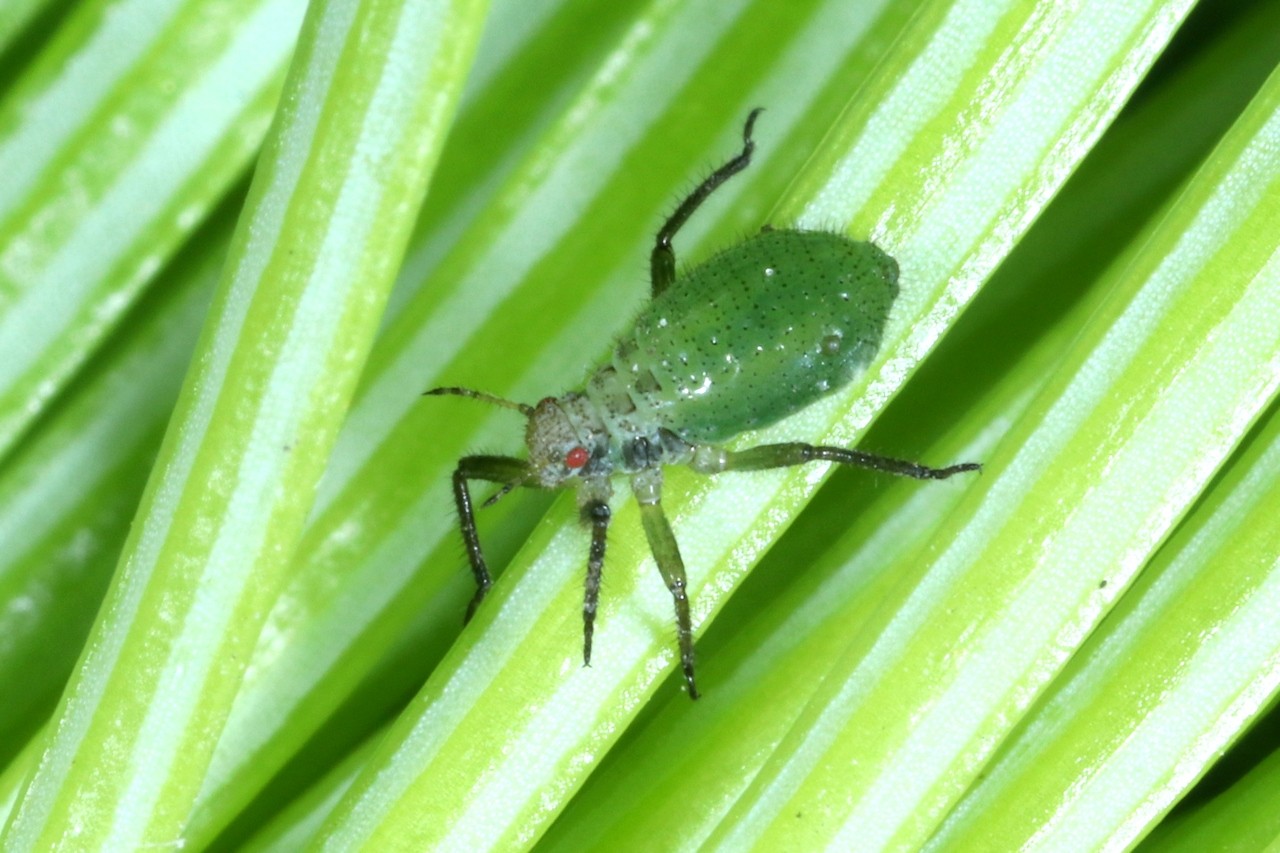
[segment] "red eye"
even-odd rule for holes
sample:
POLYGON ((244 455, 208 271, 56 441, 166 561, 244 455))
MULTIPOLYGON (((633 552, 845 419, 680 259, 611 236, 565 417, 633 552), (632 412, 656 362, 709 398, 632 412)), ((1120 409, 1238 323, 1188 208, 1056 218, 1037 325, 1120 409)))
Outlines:
POLYGON ((579 446, 571 449, 565 456, 564 463, 568 468, 573 469, 581 468, 586 465, 590 458, 589 452, 584 448, 579 446))

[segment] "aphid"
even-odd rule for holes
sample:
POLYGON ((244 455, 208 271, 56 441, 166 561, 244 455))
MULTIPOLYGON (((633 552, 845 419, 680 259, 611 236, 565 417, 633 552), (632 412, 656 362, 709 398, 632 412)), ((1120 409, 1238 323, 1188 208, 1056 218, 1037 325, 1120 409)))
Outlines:
POLYGON ((452 477, 463 540, 478 587, 465 616, 469 620, 492 584, 480 545, 467 481, 478 480, 502 484, 487 506, 517 487, 576 488, 581 517, 591 530, 584 603, 584 664, 590 663, 614 475, 627 474, 657 566, 674 600, 681 664, 691 698, 697 698, 693 639, 683 560, 661 503, 663 466, 681 464, 705 474, 778 468, 822 460, 922 479, 942 479, 980 467, 971 462, 938 469, 849 449, 790 442, 730 451, 721 445, 741 432, 770 425, 849 383, 874 357, 897 289, 898 263, 875 245, 824 232, 767 228, 678 276, 672 240, 681 227, 716 188, 749 165, 754 148, 752 132, 759 108, 745 120, 742 151, 716 170, 686 197, 658 232, 649 263, 653 298, 617 342, 612 357, 589 378, 585 387, 529 406, 466 388, 440 387, 426 394, 463 396, 514 409, 525 415, 528 459, 485 455, 462 457, 452 477))

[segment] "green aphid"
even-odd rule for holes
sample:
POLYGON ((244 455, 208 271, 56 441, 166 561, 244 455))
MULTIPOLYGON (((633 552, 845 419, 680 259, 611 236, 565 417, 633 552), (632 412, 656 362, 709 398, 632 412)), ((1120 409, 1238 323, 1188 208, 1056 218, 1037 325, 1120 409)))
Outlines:
POLYGON ((466 614, 470 618, 492 584, 479 542, 468 481, 479 480, 503 484, 486 506, 517 487, 576 488, 581 517, 592 528, 584 601, 584 664, 589 664, 615 475, 628 475, 657 566, 674 599, 681 662, 691 698, 696 698, 693 640, 684 566, 675 537, 661 506, 662 470, 665 465, 685 465, 703 474, 788 467, 818 460, 858 466, 921 479, 942 479, 980 467, 970 462, 939 469, 853 450, 791 442, 731 451, 720 445, 746 431, 770 425, 849 383, 875 356, 897 289, 898 263, 875 245, 824 232, 767 228, 677 277, 672 239, 684 223, 718 186, 750 164, 757 108, 745 122, 742 151, 710 175, 680 205, 659 231, 651 257, 652 299, 618 341, 610 360, 590 377, 585 388, 542 400, 534 407, 469 389, 444 386, 425 393, 466 396, 517 410, 527 416, 526 443, 529 459, 483 455, 462 457, 452 479, 464 542, 478 587, 466 614))

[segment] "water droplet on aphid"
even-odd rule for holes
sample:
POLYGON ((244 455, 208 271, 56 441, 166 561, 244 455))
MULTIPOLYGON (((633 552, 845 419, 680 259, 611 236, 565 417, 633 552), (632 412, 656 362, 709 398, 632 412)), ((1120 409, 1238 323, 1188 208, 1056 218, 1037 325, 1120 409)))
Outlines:
POLYGON ((825 336, 820 344, 823 352, 829 355, 835 355, 839 354, 841 347, 841 336, 837 334, 825 336))
POLYGON ((766 277, 770 277, 774 275, 776 271, 773 267, 766 267, 764 270, 764 274, 766 277))
POLYGON ((658 321, 658 327, 663 328, 667 327, 668 321, 666 317, 661 317, 658 321))

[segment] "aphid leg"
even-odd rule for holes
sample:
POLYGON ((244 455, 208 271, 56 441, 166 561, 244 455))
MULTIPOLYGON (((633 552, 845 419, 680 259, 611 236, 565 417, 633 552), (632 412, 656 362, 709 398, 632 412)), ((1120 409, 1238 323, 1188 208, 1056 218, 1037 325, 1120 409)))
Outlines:
POLYGON ((673 598, 682 668, 691 700, 699 697, 694 675, 694 646, 685 570, 676 539, 661 505, 661 468, 649 468, 632 476, 632 486, 640 508, 643 527, 657 566, 673 598))
POLYGON ((592 499, 581 508, 581 517, 591 525, 591 544, 589 553, 583 609, 584 633, 583 662, 585 667, 590 665, 595 620, 598 604, 602 572, 605 557, 607 532, 611 516, 611 512, 607 502, 599 499, 592 499))
POLYGON ((658 232, 651 256, 651 277, 652 295, 656 297, 675 281, 676 275, 676 264, 672 241, 675 235, 698 207, 726 180, 749 166, 755 145, 751 137, 754 123, 763 108, 755 108, 749 113, 743 129, 743 147, 740 153, 717 169, 700 184, 684 199, 658 232))
POLYGON ((979 463, 962 463, 942 468, 933 468, 908 461, 885 457, 850 449, 801 443, 781 443, 758 446, 735 452, 711 447, 701 447, 696 452, 690 466, 703 473, 711 474, 726 471, 749 471, 801 465, 813 461, 831 461, 918 479, 945 479, 959 473, 981 470, 979 463))
POLYGON ((473 502, 467 485, 468 480, 478 480, 502 483, 522 482, 528 479, 529 472, 527 463, 519 459, 501 456, 468 456, 460 459, 452 478, 454 495, 459 517, 461 532, 468 557, 477 585, 477 590, 466 611, 464 623, 470 620, 492 584, 492 580, 483 556, 475 522, 473 502))

